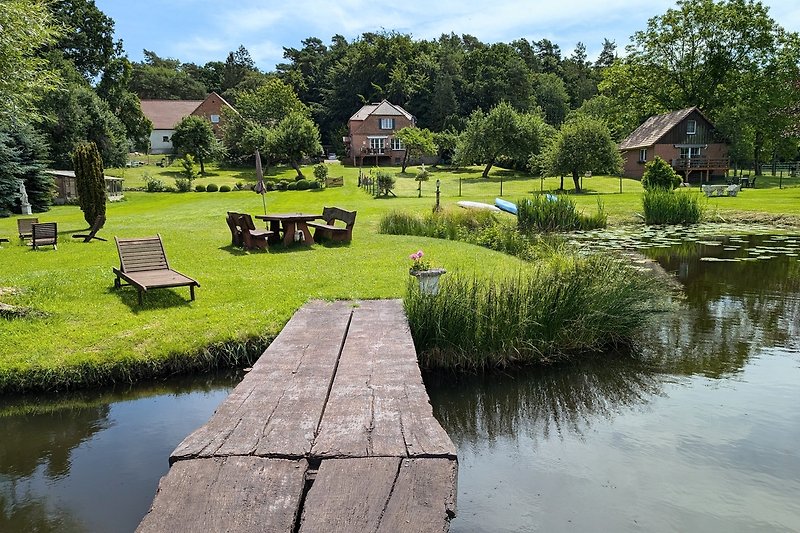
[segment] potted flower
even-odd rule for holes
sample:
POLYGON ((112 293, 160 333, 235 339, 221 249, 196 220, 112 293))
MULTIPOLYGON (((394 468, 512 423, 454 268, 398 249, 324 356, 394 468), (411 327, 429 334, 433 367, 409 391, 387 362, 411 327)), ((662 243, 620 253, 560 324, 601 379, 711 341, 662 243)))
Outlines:
POLYGON ((437 268, 433 268, 428 260, 424 260, 424 254, 422 250, 419 250, 408 257, 412 260, 412 265, 409 271, 410 275, 415 276, 419 283, 420 289, 423 294, 438 295, 439 281, 440 276, 446 273, 446 269, 437 268))

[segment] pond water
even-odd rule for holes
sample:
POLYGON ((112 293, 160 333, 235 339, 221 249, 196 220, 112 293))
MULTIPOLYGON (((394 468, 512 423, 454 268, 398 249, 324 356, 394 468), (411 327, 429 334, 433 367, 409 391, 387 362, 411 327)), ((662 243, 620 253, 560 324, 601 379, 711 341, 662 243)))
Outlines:
MULTIPOLYGON (((685 286, 686 298, 679 312, 662 318, 644 335, 633 356, 603 356, 564 366, 479 376, 425 376, 434 411, 460 451, 458 513, 450 529, 456 533, 484 531, 800 531, 800 264, 797 259, 800 236, 758 234, 715 237, 718 227, 684 231, 647 230, 636 234, 587 233, 580 237, 584 244, 630 248, 655 258, 685 286)), ((0 532, 33 531, 133 531, 150 505, 160 477, 167 471, 169 454, 186 435, 205 422, 241 376, 219 376, 165 382, 124 391, 95 391, 49 398, 0 399, 0 532)))

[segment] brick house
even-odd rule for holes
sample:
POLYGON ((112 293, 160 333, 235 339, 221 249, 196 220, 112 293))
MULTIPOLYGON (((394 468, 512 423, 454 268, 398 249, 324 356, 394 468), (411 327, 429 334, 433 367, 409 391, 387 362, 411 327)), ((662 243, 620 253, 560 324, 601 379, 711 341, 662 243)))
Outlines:
POLYGON ((408 111, 397 105, 392 104, 385 99, 379 103, 365 105, 354 114, 348 121, 349 136, 343 139, 348 149, 353 165, 363 164, 365 158, 377 165, 382 164, 401 164, 406 149, 394 135, 397 130, 410 126, 415 127, 415 119, 408 111))
POLYGON ((627 177, 642 178, 645 163, 658 156, 667 161, 687 182, 696 174, 701 180, 709 181, 710 177, 726 175, 729 169, 728 144, 718 135, 712 122, 695 107, 650 117, 619 144, 619 149, 624 160, 623 175, 627 177))
POLYGON ((223 119, 222 110, 226 108, 233 110, 231 105, 216 93, 214 91, 203 100, 141 100, 141 108, 144 114, 153 124, 153 130, 150 136, 150 154, 161 154, 172 153, 173 149, 171 139, 175 125, 187 116, 192 115, 204 117, 211 123, 213 131, 217 137, 221 136, 221 123, 223 119))

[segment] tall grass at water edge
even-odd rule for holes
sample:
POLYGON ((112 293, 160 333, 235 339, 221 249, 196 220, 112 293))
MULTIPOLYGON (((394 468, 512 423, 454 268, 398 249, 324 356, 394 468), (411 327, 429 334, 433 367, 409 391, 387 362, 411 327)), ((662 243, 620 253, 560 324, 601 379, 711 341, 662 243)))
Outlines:
POLYGON ((517 212, 519 230, 525 233, 534 231, 545 232, 584 230, 603 228, 607 226, 607 217, 602 203, 598 198, 598 211, 592 215, 587 215, 576 210, 576 206, 572 199, 563 195, 536 195, 530 198, 525 198, 517 202, 517 212))
POLYGON ((653 274, 640 272, 622 260, 602 253, 583 257, 575 252, 560 250, 513 278, 483 278, 454 273, 443 277, 438 296, 423 295, 411 281, 404 302, 421 363, 426 368, 474 369, 522 364, 555 362, 578 355, 630 344, 652 315, 668 310, 670 288, 653 274))
POLYGON ((663 224, 691 224, 699 222, 704 214, 697 192, 675 192, 671 190, 656 188, 644 192, 642 198, 645 223, 650 225, 663 224))

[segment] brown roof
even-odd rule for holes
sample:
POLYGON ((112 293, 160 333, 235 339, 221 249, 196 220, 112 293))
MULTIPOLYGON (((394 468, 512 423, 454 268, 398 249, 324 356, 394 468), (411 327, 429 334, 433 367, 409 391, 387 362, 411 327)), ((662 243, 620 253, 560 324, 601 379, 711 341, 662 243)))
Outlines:
POLYGON ((378 103, 369 104, 365 105, 350 118, 350 120, 364 120, 371 115, 390 116, 404 116, 409 120, 413 120, 413 116, 407 111, 400 106, 392 104, 385 99, 378 103))
POLYGON ((625 150, 648 147, 653 145, 690 114, 694 111, 699 111, 696 107, 692 107, 664 114, 652 116, 649 118, 620 143, 619 150, 625 150))
POLYGON ((174 126, 183 118, 190 115, 205 100, 141 100, 141 108, 143 113, 153 124, 153 129, 174 129, 174 126))

